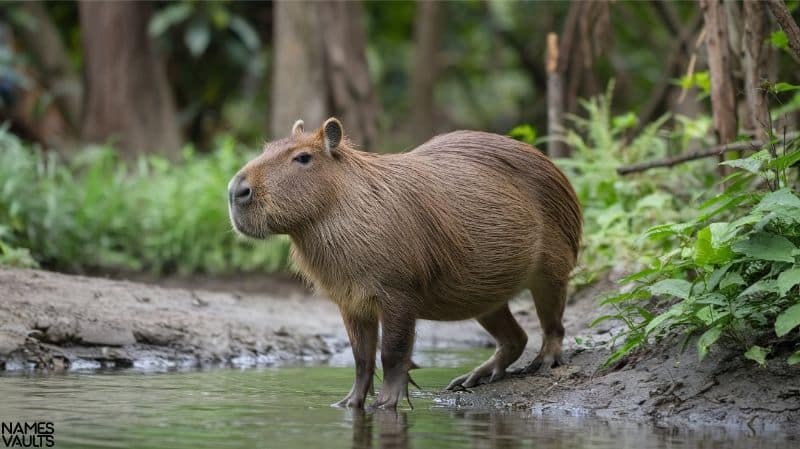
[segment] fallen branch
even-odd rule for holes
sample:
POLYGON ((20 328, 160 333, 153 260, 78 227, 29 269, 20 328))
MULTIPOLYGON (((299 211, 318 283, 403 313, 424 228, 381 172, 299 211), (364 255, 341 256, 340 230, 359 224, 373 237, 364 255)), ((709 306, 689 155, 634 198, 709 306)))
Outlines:
MULTIPOLYGON (((654 168, 674 166, 686 162, 699 159, 716 156, 720 156, 727 152, 734 151, 754 151, 762 148, 765 144, 760 140, 749 140, 714 146, 708 149, 690 151, 675 157, 625 166, 617 168, 617 173, 623 176, 628 174, 642 172, 654 168)), ((785 137, 788 141, 800 136, 800 132, 787 133, 785 137)))

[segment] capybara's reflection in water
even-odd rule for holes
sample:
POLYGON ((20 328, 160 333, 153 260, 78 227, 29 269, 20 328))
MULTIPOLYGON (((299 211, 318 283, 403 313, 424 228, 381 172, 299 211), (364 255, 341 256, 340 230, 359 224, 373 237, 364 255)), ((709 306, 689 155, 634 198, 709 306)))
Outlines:
MULTIPOLYGON (((353 410, 348 413, 353 426, 352 449, 406 449, 414 447, 440 447, 443 442, 434 440, 426 441, 426 432, 435 439, 435 434, 441 433, 443 429, 432 429, 417 428, 413 431, 416 444, 411 443, 409 417, 408 412, 378 409, 373 411, 353 410)), ((455 426, 454 433, 460 437, 453 438, 453 443, 461 444, 468 443, 465 447, 493 449, 513 449, 519 447, 523 436, 518 432, 514 432, 515 428, 525 428, 519 423, 526 420, 520 416, 482 411, 471 411, 467 410, 441 414, 444 419, 437 425, 455 426)), ((426 426, 436 426, 437 422, 426 423, 426 426)), ((558 443, 551 448, 559 448, 558 443)))

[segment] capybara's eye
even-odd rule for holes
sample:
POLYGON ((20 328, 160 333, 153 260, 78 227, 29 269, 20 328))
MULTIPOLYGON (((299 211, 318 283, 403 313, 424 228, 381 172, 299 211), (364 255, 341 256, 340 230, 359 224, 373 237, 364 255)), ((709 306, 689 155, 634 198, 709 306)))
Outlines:
POLYGON ((309 163, 311 159, 311 155, 307 153, 300 153, 293 158, 293 160, 299 163, 304 165, 309 163))

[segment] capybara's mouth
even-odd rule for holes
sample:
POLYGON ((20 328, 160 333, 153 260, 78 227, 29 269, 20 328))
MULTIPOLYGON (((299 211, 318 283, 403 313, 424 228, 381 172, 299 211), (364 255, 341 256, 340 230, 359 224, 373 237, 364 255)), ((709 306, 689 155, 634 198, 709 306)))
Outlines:
POLYGON ((251 226, 237 209, 235 206, 229 204, 229 217, 234 230, 239 234, 245 237, 256 239, 267 239, 271 234, 266 226, 251 226))

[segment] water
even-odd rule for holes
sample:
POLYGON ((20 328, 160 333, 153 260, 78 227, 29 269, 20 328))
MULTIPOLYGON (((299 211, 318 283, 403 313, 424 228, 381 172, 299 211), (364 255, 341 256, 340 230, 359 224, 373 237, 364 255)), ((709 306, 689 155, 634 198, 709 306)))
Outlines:
MULTIPOLYGON (((56 448, 393 448, 530 448, 553 449, 736 448, 787 447, 786 443, 718 432, 677 432, 643 425, 585 417, 535 417, 528 414, 491 410, 459 410, 435 405, 431 393, 413 394, 414 410, 362 412, 328 407, 346 393, 352 380, 352 367, 312 367, 238 370, 228 369, 163 373, 126 371, 9 375, 0 378, 0 421, 48 421, 54 423, 56 448)), ((463 372, 464 366, 414 371, 414 378, 426 392, 436 391, 452 377, 463 372)), ((440 357, 432 363, 470 366, 486 353, 472 352, 455 358, 440 357)))

